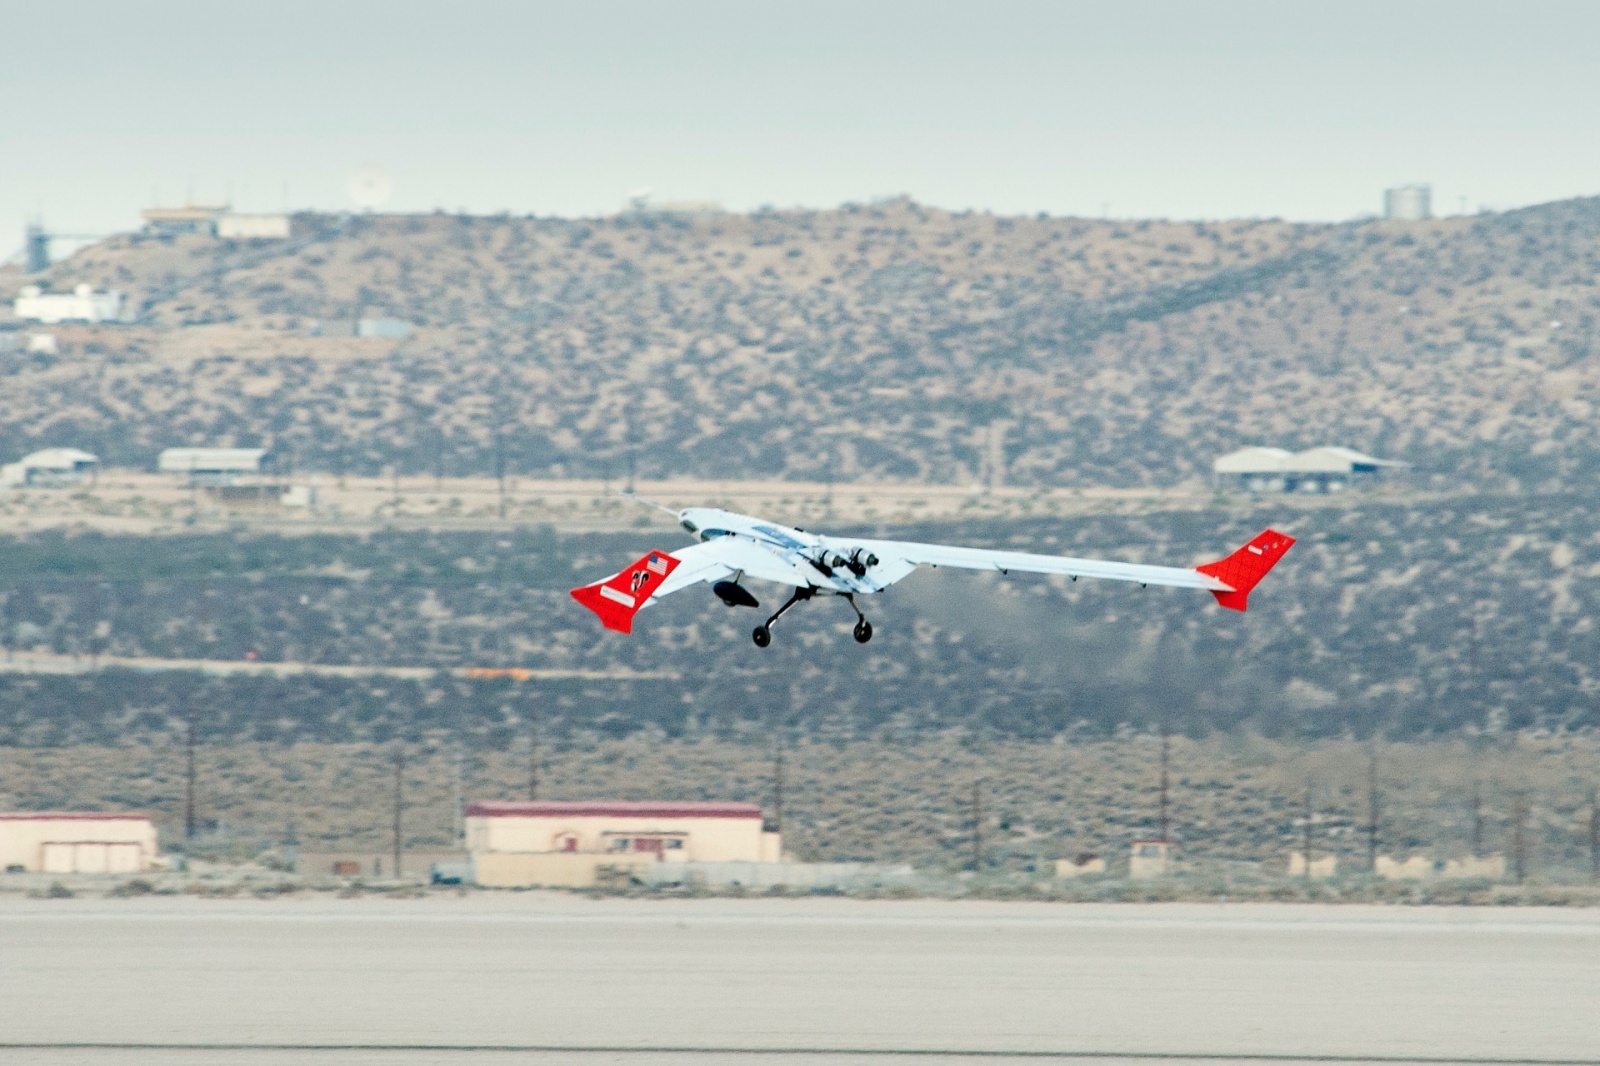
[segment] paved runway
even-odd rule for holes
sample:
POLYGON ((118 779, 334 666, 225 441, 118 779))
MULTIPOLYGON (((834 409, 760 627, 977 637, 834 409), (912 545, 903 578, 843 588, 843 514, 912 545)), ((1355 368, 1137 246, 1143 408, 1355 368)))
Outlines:
POLYGON ((1343 1061, 1600 1062, 1600 911, 1214 905, 1085 905, 809 900, 602 901, 532 892, 399 900, 310 898, 244 902, 180 898, 36 901, 0 898, 0 1063, 540 1063, 648 1066, 757 1061, 787 1066, 927 1060, 950 1064, 1024 1062, 1046 1054, 1125 1063, 1343 1061))

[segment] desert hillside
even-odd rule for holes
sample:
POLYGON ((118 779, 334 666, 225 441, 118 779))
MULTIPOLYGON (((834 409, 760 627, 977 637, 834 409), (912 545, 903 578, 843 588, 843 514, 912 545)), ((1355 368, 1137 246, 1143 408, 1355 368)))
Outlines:
MULTIPOLYGON (((611 533, 526 529, 296 534, 192 533, 155 537, 49 531, 0 540, 0 645, 16 653, 304 663, 445 669, 514 666, 569 672, 533 686, 542 714, 563 730, 691 735, 765 721, 776 709, 807 735, 915 737, 964 728, 1032 738, 1166 728, 1195 735, 1249 729, 1280 736, 1425 736, 1595 729, 1600 602, 1600 511, 1588 496, 1477 496, 1422 502, 1362 501, 1350 494, 1341 506, 1289 512, 1277 498, 1202 509, 971 519, 856 528, 901 537, 1186 565, 1219 555, 1270 524, 1294 533, 1300 542, 1252 596, 1247 614, 1219 609, 1206 594, 1102 582, 951 572, 921 572, 864 604, 878 631, 866 647, 851 642, 847 606, 819 598, 782 619, 772 648, 755 649, 749 635, 761 613, 722 607, 705 587, 682 591, 644 613, 633 636, 605 632, 566 592, 652 550, 685 542, 668 517, 649 511, 645 527, 611 533)), ((0 673, 0 744, 102 742, 168 731, 175 719, 198 713, 217 737, 365 742, 444 729, 503 742, 519 697, 510 682, 468 681, 441 673, 407 679, 288 675, 274 679, 122 671, 50 676, 0 673)), ((783 590, 751 584, 769 611, 783 590)))
POLYGON ((116 287, 129 294, 138 322, 117 327, 61 327, 59 356, 0 353, 0 454, 55 442, 89 447, 113 465, 148 467, 161 446, 192 443, 270 444, 287 467, 356 473, 490 474, 500 462, 521 476, 701 476, 1063 485, 1171 485, 1203 479, 1215 454, 1243 444, 1346 444, 1415 463, 1424 484, 1538 488, 1592 473, 1600 463, 1595 417, 1600 199, 1422 223, 1130 222, 950 213, 903 201, 826 211, 576 220, 435 215, 296 218, 296 238, 274 244, 127 235, 92 247, 52 269, 49 285, 116 287), (349 336, 356 317, 401 317, 418 328, 405 342, 349 336))

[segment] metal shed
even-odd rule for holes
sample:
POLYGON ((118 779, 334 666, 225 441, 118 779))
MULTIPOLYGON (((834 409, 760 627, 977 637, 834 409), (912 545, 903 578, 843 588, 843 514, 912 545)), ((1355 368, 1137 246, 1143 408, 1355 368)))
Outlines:
POLYGON ((178 447, 165 449, 159 454, 157 468, 160 473, 186 474, 193 483, 231 484, 240 476, 260 474, 267 450, 260 448, 202 448, 178 447))

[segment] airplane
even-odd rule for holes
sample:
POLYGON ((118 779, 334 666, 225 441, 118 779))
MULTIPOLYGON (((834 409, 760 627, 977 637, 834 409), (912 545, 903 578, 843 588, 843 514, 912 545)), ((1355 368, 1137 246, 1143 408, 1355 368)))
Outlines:
POLYGON ((921 568, 952 567, 1008 574, 1012 571, 1119 580, 1209 591, 1223 608, 1245 611, 1249 593, 1295 542, 1293 537, 1268 529, 1227 557, 1192 569, 889 540, 821 535, 713 507, 676 510, 649 504, 674 515, 683 529, 700 542, 674 551, 652 551, 611 577, 570 590, 572 597, 597 615, 605 628, 630 634, 636 613, 660 599, 691 585, 709 582, 715 595, 728 607, 760 608, 759 601, 741 582, 748 577, 793 587, 791 597, 751 633, 757 648, 770 646, 773 625, 796 604, 821 596, 843 597, 858 617, 852 636, 861 645, 871 640, 874 629, 856 603, 855 596, 876 594, 921 568))

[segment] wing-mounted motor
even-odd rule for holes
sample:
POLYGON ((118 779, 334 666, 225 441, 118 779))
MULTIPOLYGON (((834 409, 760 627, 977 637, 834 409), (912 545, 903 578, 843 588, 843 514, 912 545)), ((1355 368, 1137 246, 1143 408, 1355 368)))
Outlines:
POLYGON ((680 560, 665 552, 651 552, 632 565, 602 581, 572 589, 572 597, 597 615, 605 627, 623 633, 630 633, 634 616, 650 599, 679 564, 680 560))
POLYGON ((848 570, 858 578, 864 578, 870 568, 879 565, 880 559, 869 550, 861 548, 855 548, 846 555, 838 556, 836 566, 842 567, 848 570))
POLYGON ((864 579, 871 568, 879 565, 880 561, 877 555, 865 548, 856 547, 849 550, 826 548, 808 561, 827 577, 832 578, 838 570, 846 570, 858 579, 864 579))

